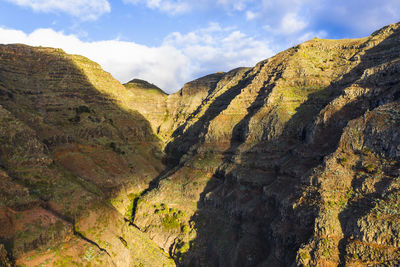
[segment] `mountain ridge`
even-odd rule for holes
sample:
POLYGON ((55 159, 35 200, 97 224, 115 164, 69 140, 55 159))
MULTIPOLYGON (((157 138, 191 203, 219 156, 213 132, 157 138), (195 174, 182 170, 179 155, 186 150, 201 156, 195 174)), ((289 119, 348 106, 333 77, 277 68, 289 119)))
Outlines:
MULTIPOLYGON (((363 202, 364 190, 349 173, 342 181, 346 184, 337 193, 318 200, 320 195, 332 190, 332 184, 319 186, 314 180, 319 175, 311 175, 315 169, 322 173, 331 171, 351 173, 356 177, 362 173, 366 177, 373 176, 357 164, 367 165, 364 158, 373 157, 362 154, 362 159, 349 164, 350 156, 358 157, 360 148, 352 152, 347 149, 346 156, 341 156, 339 143, 343 133, 349 135, 346 124, 379 106, 398 100, 398 78, 395 70, 397 65, 398 23, 377 31, 373 36, 359 39, 341 40, 314 39, 282 52, 273 57, 230 77, 230 83, 217 85, 210 95, 206 96, 195 112, 172 133, 164 152, 172 169, 158 181, 158 186, 143 195, 134 220, 137 225, 148 232, 160 246, 173 252, 178 260, 185 265, 268 266, 343 264, 365 264, 385 259, 379 255, 391 254, 389 261, 395 263, 397 254, 370 249, 368 244, 345 241, 352 232, 341 226, 347 221, 354 223, 344 215, 345 204, 352 206, 355 213, 360 212, 352 202, 363 202), (166 215, 156 213, 161 202, 187 214, 188 233, 175 232, 174 239, 169 238, 173 232, 157 228, 157 221, 166 215), (330 232, 313 236, 313 232, 320 233, 326 224, 332 225, 330 232), (318 209, 332 210, 333 214, 317 213, 318 209), (150 210, 155 210, 152 217, 142 216, 150 210), (339 239, 326 239, 326 235, 339 236, 339 239), (355 184, 349 188, 348 182, 353 179, 355 184), (330 167, 323 167, 329 157, 330 167), (354 199, 354 194, 358 194, 358 200, 354 199), (338 207, 331 203, 341 203, 338 207)), ((386 171, 382 171, 384 179, 368 180, 362 186, 372 187, 374 183, 390 184, 394 178, 391 173, 396 169, 395 159, 382 157, 386 171)), ((360 216, 358 220, 360 224, 370 220, 360 216)), ((371 194, 379 198, 381 188, 371 194)), ((337 175, 331 174, 325 181, 331 181, 337 175)), ((376 227, 383 222, 378 220, 376 227)))
MULTIPOLYGON (((0 231, 0 240, 13 264, 74 265, 123 266, 141 265, 173 266, 287 266, 397 264, 400 256, 397 221, 399 217, 400 108, 399 104, 400 24, 391 24, 364 38, 340 40, 313 39, 295 46, 259 63, 254 68, 238 68, 225 73, 214 73, 188 83, 178 92, 168 95, 150 83, 137 79, 122 85, 95 63, 81 56, 69 55, 59 49, 14 45, 0 46, 0 195, 0 220, 4 226, 0 231)), ((0 245, 0 259, 5 261, 4 252, 0 245)))

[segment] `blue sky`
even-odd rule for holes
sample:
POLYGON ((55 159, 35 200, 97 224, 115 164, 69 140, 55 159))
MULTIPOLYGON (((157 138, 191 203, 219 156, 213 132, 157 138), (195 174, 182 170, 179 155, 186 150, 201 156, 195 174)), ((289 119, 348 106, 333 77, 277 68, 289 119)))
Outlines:
POLYGON ((226 71, 241 66, 252 66, 282 50, 314 37, 325 38, 354 38, 366 36, 383 26, 400 21, 400 0, 394 0, 153 0, 0 0, 0 43, 22 43, 63 48, 68 53, 81 54, 101 64, 103 68, 123 83, 133 78, 142 78, 159 86, 167 92, 177 91, 184 83, 204 75, 218 71, 226 71))

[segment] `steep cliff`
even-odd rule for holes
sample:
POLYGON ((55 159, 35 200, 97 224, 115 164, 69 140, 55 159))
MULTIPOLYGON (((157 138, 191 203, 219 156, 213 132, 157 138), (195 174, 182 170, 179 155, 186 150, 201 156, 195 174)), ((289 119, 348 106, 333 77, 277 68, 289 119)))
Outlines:
MULTIPOLYGON (((189 266, 262 266, 364 264, 378 264, 397 265, 399 256, 399 230, 396 221, 400 212, 398 196, 399 154, 399 116, 398 103, 400 95, 399 73, 400 37, 399 23, 379 30, 367 38, 348 40, 328 40, 314 39, 287 50, 250 68, 238 69, 221 75, 218 82, 193 106, 191 115, 179 119, 164 149, 169 167, 163 174, 156 178, 135 202, 134 223, 181 264, 189 266)), ((184 96, 185 88, 178 94, 184 96)))

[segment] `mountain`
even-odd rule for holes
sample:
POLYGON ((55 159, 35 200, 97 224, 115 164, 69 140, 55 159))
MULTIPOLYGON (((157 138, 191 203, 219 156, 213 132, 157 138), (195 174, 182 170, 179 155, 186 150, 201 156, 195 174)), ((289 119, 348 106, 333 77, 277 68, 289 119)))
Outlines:
POLYGON ((23 45, 1 45, 0 50, 0 131, 1 148, 0 161, 1 190, 0 217, 1 224, 0 239, 10 256, 19 265, 25 264, 29 266, 40 264, 70 266, 76 264, 90 264, 109 266, 130 266, 134 263, 168 265, 173 264, 166 254, 137 229, 129 224, 132 200, 164 167, 161 161, 160 141, 152 132, 149 122, 140 113, 128 107, 129 91, 110 75, 102 70, 99 65, 83 57, 68 55, 59 49, 30 47, 23 45))
POLYGON ((400 197, 400 24, 392 24, 365 38, 341 40, 314 39, 291 48, 259 63, 254 68, 238 68, 226 73, 214 73, 188 83, 177 93, 169 95, 153 84, 137 79, 122 85, 95 63, 81 56, 69 55, 58 49, 15 45, 0 46, 0 207, 0 260, 5 264, 32 265, 163 266, 331 266, 400 265, 400 259, 400 197))
POLYGON ((157 126, 167 138, 165 150, 168 168, 140 197, 134 216, 134 223, 145 232, 161 247, 185 266, 248 266, 332 265, 398 264, 399 250, 398 226, 395 222, 399 219, 399 121, 399 61, 400 43, 399 23, 386 27, 366 38, 349 40, 328 40, 314 39, 287 50, 250 68, 237 69, 214 77, 206 77, 199 79, 210 83, 190 82, 179 92, 166 98, 166 106, 180 98, 179 103, 194 103, 188 113, 167 111, 171 118, 157 126), (202 92, 202 96, 194 95, 196 102, 185 100, 185 89, 194 87, 188 92, 202 92), (174 129, 170 135, 165 129, 172 124, 174 129))

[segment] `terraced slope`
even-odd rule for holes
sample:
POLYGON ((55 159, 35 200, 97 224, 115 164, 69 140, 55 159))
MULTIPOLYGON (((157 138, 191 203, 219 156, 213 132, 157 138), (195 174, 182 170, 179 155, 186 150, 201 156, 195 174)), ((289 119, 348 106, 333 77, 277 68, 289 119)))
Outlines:
MULTIPOLYGON (((173 120, 175 127, 171 135, 167 134, 165 152, 169 167, 163 174, 156 178, 135 202, 134 223, 183 266, 246 266, 335 265, 399 264, 399 242, 397 222, 400 210, 398 196, 399 176, 399 148, 400 46, 400 24, 394 24, 379 30, 367 38, 347 40, 328 40, 314 39, 287 50, 250 68, 239 69, 220 75, 216 84, 209 88, 190 110, 192 114, 173 120)), ((185 88, 176 95, 184 95, 185 88)))
POLYGON ((18 264, 30 266, 42 263, 49 265, 70 266, 74 264, 112 266, 131 266, 135 264, 172 264, 167 255, 144 235, 129 223, 132 209, 131 202, 137 192, 141 191, 164 167, 160 160, 160 143, 152 132, 149 122, 141 115, 127 106, 129 92, 109 74, 103 71, 99 65, 81 56, 71 56, 58 49, 46 48, 35 48, 22 45, 2 45, 0 49, 0 194, 0 220, 1 224, 0 239, 12 259, 18 264))
POLYGON ((96 64, 82 57, 68 55, 58 49, 26 47, 22 45, 0 46, 0 223, 0 244, 0 261, 4 264, 48 265, 151 266, 175 265, 186 266, 332 266, 399 265, 400 163, 400 24, 392 24, 363 39, 335 40, 314 39, 289 49, 259 63, 254 68, 239 68, 226 73, 215 73, 186 84, 178 93, 167 95, 152 84, 136 79, 122 86, 96 64))

